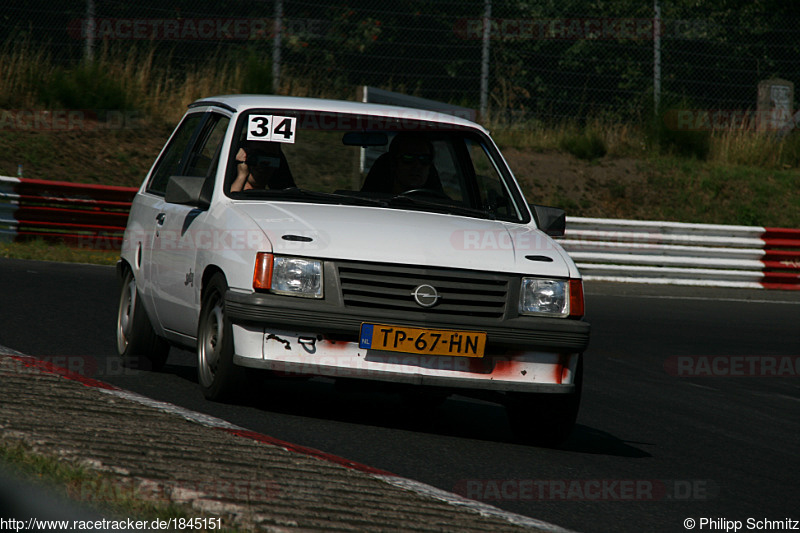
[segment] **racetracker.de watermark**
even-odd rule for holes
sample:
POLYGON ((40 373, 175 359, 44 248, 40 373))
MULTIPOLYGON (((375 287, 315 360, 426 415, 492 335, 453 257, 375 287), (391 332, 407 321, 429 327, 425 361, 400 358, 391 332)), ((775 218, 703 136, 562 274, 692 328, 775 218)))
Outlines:
MULTIPOLYGON (((154 252, 181 252, 194 251, 213 252, 271 250, 277 253, 301 253, 307 251, 318 251, 328 246, 330 239, 326 232, 302 228, 295 230, 288 229, 278 233, 269 231, 238 229, 189 229, 184 231, 177 229, 162 229, 154 231, 129 231, 122 242, 122 251, 134 251, 140 248, 154 252)), ((88 248, 101 243, 96 239, 89 236, 78 240, 78 246, 88 248)))
POLYGON ((586 40, 651 40, 657 37, 685 39, 696 39, 709 34, 713 24, 709 21, 700 19, 690 20, 658 20, 651 18, 631 18, 609 17, 587 18, 540 18, 520 19, 475 17, 458 19, 454 27, 454 32, 459 38, 467 40, 484 39, 484 31, 488 29, 488 37, 493 40, 567 40, 571 41, 586 40))
POLYGON ((454 250, 463 251, 479 251, 514 250, 529 251, 554 250, 552 241, 539 232, 529 232, 518 234, 513 237, 506 230, 456 230, 451 235, 450 241, 454 250))
POLYGON ((88 39, 107 40, 205 40, 216 41, 270 39, 275 35, 275 20, 267 18, 167 18, 163 19, 145 18, 96 18, 92 19, 76 19, 69 22, 67 30, 72 39, 84 40, 88 39))
POLYGON ((9 373, 16 375, 25 374, 39 374, 43 372, 48 372, 74 378, 87 378, 91 379, 124 376, 136 376, 141 374, 137 371, 124 365, 122 359, 118 357, 97 357, 89 355, 56 355, 35 357, 25 356, 13 357, 5 361, 0 369, 0 374, 9 373))
MULTIPOLYGON (((512 234, 505 230, 472 230, 455 230, 449 239, 453 249, 459 251, 481 251, 504 250, 533 251, 554 250, 553 241, 539 232, 529 231, 512 234)), ((626 249, 632 252, 646 250, 662 250, 665 239, 664 234, 652 232, 633 232, 617 231, 599 232, 580 230, 568 230, 568 244, 572 246, 582 245, 603 248, 610 242, 627 245, 627 249, 621 246, 614 247, 621 250, 626 249)), ((690 237, 668 235, 669 244, 693 243, 690 237)))
POLYGON ((677 377, 800 377, 800 356, 767 356, 763 355, 741 356, 676 355, 668 358, 664 363, 664 369, 669 375, 677 377))
POLYGON ((0 111, 0 131, 84 131, 132 129, 140 127, 141 115, 135 111, 107 110, 77 109, 5 109, 0 111))
POLYGON ((598 502, 653 501, 673 500, 678 501, 704 501, 715 497, 719 492, 718 485, 710 480, 593 479, 468 479, 458 481, 452 491, 467 498, 480 501, 594 501, 598 502))
POLYGON ((780 130, 792 126, 794 119, 794 113, 780 109, 761 111, 746 109, 673 109, 665 112, 663 118, 664 125, 670 130, 675 131, 769 131, 780 130))

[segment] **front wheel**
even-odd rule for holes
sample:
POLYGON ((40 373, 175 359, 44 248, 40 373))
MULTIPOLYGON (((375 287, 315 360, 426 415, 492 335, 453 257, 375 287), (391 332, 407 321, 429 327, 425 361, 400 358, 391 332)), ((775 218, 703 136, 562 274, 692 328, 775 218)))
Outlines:
POLYGON ((225 302, 225 294, 228 288, 226 280, 221 273, 217 273, 210 280, 203 292, 197 339, 198 379, 201 390, 208 400, 223 401, 232 398, 239 387, 243 373, 243 369, 233 364, 234 349, 231 323, 226 315, 225 302))
POLYGON ((142 304, 134 275, 130 269, 126 269, 120 294, 116 332, 117 349, 126 367, 144 370, 160 370, 166 362, 169 350, 169 344, 163 339, 157 336, 142 304))
POLYGON ((576 388, 572 393, 564 394, 524 393, 508 393, 506 407, 512 430, 517 438, 526 443, 551 447, 556 447, 564 443, 570 435, 576 422, 580 404, 583 378, 583 356, 580 354, 576 368, 574 383, 576 388))

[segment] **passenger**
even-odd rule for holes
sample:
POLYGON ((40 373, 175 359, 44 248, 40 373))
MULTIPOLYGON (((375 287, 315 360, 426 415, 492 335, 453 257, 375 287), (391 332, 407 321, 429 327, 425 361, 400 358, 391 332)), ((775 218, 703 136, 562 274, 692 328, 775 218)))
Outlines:
POLYGON ((282 152, 280 143, 266 142, 249 142, 240 148, 236 155, 237 175, 231 187, 231 192, 236 192, 250 190, 283 189, 295 186, 288 164, 282 152))

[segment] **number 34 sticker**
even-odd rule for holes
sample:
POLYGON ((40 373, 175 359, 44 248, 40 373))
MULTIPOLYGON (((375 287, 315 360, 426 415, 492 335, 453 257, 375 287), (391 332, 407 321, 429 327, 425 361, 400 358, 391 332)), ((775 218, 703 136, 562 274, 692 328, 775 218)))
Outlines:
POLYGON ((296 118, 271 115, 250 115, 248 119, 247 140, 266 141, 288 143, 295 143, 296 122, 296 118))

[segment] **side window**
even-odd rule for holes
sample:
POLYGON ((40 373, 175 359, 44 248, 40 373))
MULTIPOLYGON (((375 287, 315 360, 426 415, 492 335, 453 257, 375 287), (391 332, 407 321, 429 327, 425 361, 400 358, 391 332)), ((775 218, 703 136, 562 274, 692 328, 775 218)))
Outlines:
POLYGON ((212 174, 216 170, 219 160, 219 153, 229 122, 229 118, 225 116, 213 114, 209 118, 196 142, 189 159, 189 164, 184 175, 190 176, 207 177, 212 174))
POLYGON ((147 187, 147 191, 158 194, 164 194, 166 190, 167 182, 170 176, 179 174, 184 162, 184 157, 187 152, 187 147, 193 136, 204 115, 200 112, 186 117, 179 127, 159 161, 153 172, 147 187))
POLYGON ((457 163, 457 156, 450 141, 446 140, 436 140, 432 142, 434 150, 434 167, 438 174, 444 193, 451 199, 461 203, 465 202, 463 177, 461 172, 457 163))
POLYGON ((467 140, 467 143, 475 174, 480 203, 482 207, 489 210, 499 217, 505 219, 518 219, 520 215, 516 210, 513 201, 504 181, 498 172, 492 160, 486 151, 484 145, 467 140))

